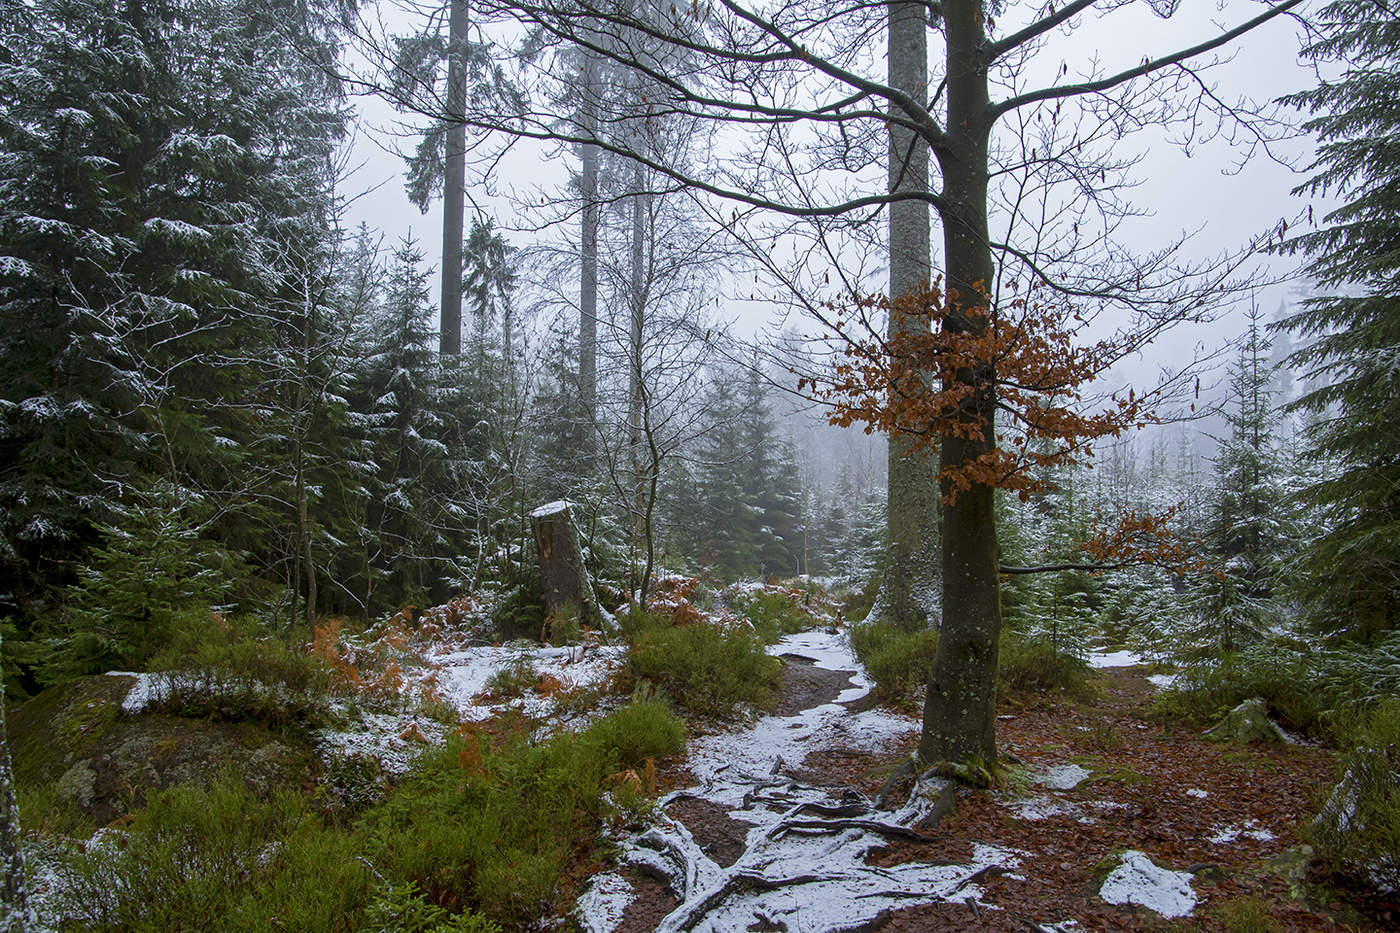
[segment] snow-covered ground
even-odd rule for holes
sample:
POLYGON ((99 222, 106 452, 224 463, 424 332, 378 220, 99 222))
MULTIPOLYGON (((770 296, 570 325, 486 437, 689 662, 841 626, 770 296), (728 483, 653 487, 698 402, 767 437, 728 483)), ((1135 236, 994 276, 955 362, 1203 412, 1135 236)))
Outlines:
MULTIPOLYGON (((872 686, 841 635, 809 631, 781 639, 771 652, 804 656, 827 670, 852 672, 853 685, 832 702, 789 716, 764 716, 746 728, 691 740, 688 764, 698 783, 661 799, 658 820, 646 830, 617 840, 623 861, 669 877, 682 902, 658 925, 657 930, 733 931, 761 922, 775 928, 815 931, 853 927, 889 909, 934 902, 965 902, 982 896, 977 881, 990 871, 1014 869, 1018 853, 992 846, 977 846, 969 864, 947 866, 916 863, 881 868, 866 864, 866 856, 893 832, 914 832, 946 785, 936 780, 922 782, 906 804, 897 810, 881 810, 851 790, 839 796, 786 775, 787 766, 798 764, 808 752, 825 747, 884 747, 918 729, 915 720, 878 709, 855 713, 838 703, 861 698, 872 686), (684 824, 665 815, 664 806, 681 797, 697 798, 725 807, 732 819, 749 826, 744 852, 732 866, 722 867, 700 848, 684 824)), ((630 884, 614 871, 595 876, 576 910, 580 923, 592 933, 612 933, 630 901, 630 884)))

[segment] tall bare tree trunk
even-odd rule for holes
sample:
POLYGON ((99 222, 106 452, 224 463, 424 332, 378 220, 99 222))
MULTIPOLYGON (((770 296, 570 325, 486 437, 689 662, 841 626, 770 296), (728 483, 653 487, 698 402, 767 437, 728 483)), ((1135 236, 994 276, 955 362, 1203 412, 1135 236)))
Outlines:
MULTIPOLYGON (((996 767, 995 721, 996 677, 1001 619, 994 489, 978 481, 943 509, 943 593, 942 626, 927 692, 919 755, 927 763, 942 761, 996 767)), ((949 293, 956 296, 944 326, 973 334, 987 328, 986 320, 958 314, 961 309, 983 308, 994 272, 987 221, 988 155, 991 126, 986 66, 983 60, 985 14, 981 0, 952 0, 943 4, 947 46, 947 147, 939 150, 944 202, 940 205, 949 293)), ((958 471, 995 447, 993 372, 978 370, 960 370, 950 377, 975 390, 961 412, 965 423, 981 426, 980 432, 946 432, 940 442, 940 468, 958 471)))
POLYGON ((468 26, 467 0, 450 0, 447 103, 448 124, 445 147, 440 349, 441 356, 457 356, 461 351, 463 239, 466 131, 464 121, 467 82, 465 56, 468 26))
MULTIPOLYGON (((589 438, 591 451, 593 425, 597 423, 596 397, 597 369, 598 232, 599 228, 598 177, 600 151, 598 145, 586 144, 582 147, 580 187, 583 203, 581 212, 579 370, 579 392, 585 416, 589 419, 589 438)), ((597 131, 598 62, 592 52, 584 52, 582 117, 585 134, 595 138, 597 131)))
MULTIPOLYGON (((645 515, 646 470, 643 461, 643 329, 646 301, 646 233, 649 198, 646 192, 646 178, 643 166, 636 162, 633 173, 630 287, 630 314, 627 356, 629 368, 629 461, 633 491, 630 507, 633 514, 632 531, 632 563, 635 571, 635 556, 644 549, 645 515)), ((639 581, 633 591, 640 591, 648 581, 639 581)))
MULTIPOLYGON (((888 539, 883 581, 870 619, 910 628, 924 628, 937 602, 939 515, 935 460, 925 452, 916 451, 908 435, 892 430, 888 442, 888 539)), ((901 312, 899 299, 927 288, 931 278, 930 205, 925 200, 904 200, 889 205, 890 297, 893 303, 888 326, 890 338, 927 325, 920 319, 901 312)), ((888 5, 888 81, 921 102, 927 97, 927 45, 926 4, 912 0, 893 0, 888 5)), ((926 141, 912 130, 891 124, 889 132, 888 186, 891 192, 929 192, 929 149, 926 141)))

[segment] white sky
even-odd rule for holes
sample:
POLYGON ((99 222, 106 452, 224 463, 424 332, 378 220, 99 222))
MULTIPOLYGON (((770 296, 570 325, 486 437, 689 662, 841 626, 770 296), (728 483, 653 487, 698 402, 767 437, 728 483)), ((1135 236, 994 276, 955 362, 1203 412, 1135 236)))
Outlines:
MULTIPOLYGON (((1271 160, 1257 156, 1242 171, 1235 171, 1238 151, 1220 141, 1194 149, 1190 155, 1143 135, 1127 145, 1148 148, 1138 173, 1142 183, 1133 200, 1153 214, 1132 224, 1126 238, 1130 246, 1145 248, 1186 231, 1201 229, 1191 246, 1204 256, 1228 250, 1308 208, 1306 203, 1288 193, 1303 177, 1271 160)), ((1106 73, 1138 63, 1144 54, 1156 55, 1195 43, 1216 31, 1212 24, 1236 24, 1264 9, 1250 0, 1184 0, 1171 20, 1159 19, 1140 1, 1096 21, 1092 14, 1074 34, 1050 37, 1051 48, 1037 61, 1054 70, 1064 61, 1073 75, 1097 59, 1106 73)), ((384 232, 388 243, 409 232, 420 241, 435 270, 440 246, 440 201, 422 216, 403 193, 403 163, 390 149, 411 149, 412 139, 396 139, 387 131, 397 122, 394 112, 377 99, 362 98, 357 102, 363 125, 353 158, 364 165, 347 185, 347 194, 379 186, 358 197, 349 212, 351 225, 363 221, 384 232)), ((1264 101, 1317 83, 1313 73, 1298 61, 1298 26, 1285 16, 1252 33, 1234 48, 1234 60, 1212 73, 1221 97, 1232 100, 1243 95, 1264 101)), ((540 143, 522 143, 498 166, 491 192, 478 187, 468 192, 469 224, 473 200, 491 213, 516 245, 526 245, 539 234, 516 229, 527 222, 518 205, 550 194, 564 183, 575 158, 568 152, 540 143)), ((1160 364, 1180 363, 1199 347, 1210 349, 1239 334, 1244 322, 1240 312, 1208 328, 1173 333, 1153 347, 1148 358, 1129 365, 1127 378, 1149 382, 1160 364)), ((740 332, 755 333, 765 328, 766 306, 729 299, 720 317, 737 317, 740 332)), ((1263 289, 1256 299, 1268 318, 1286 296, 1288 285, 1263 289)), ((1306 165, 1310 144, 1301 140, 1283 152, 1306 165)), ((1295 260, 1265 260, 1275 275, 1288 274, 1297 264, 1295 260)), ((997 33, 1011 30, 1010 12, 997 33)), ((554 231, 555 239, 570 237, 570 231, 554 231)), ((937 41, 929 42, 934 55, 942 51, 937 41)), ((412 23, 400 12, 406 32, 412 23)), ((1317 204, 1316 217, 1326 212, 1317 204)))

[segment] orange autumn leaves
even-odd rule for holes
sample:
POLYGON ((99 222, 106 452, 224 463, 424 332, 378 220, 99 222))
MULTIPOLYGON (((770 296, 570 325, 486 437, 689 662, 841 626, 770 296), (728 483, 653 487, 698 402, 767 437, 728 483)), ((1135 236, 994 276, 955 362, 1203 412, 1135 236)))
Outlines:
POLYGON ((1091 458, 1093 442, 1151 420, 1142 400, 1130 391, 1126 397, 1113 397, 1102 410, 1084 412, 1083 386, 1092 382, 1122 355, 1122 346, 1111 340, 1076 347, 1073 332, 1085 322, 1069 304, 1018 296, 994 309, 984 303, 964 306, 956 292, 945 294, 937 283, 892 303, 882 295, 827 306, 835 359, 827 374, 799 379, 799 388, 831 407, 830 422, 841 427, 864 423, 867 432, 898 433, 914 440, 927 454, 948 438, 971 441, 966 456, 941 470, 945 500, 950 503, 975 484, 1017 491, 1023 499, 1045 490, 1048 469, 1091 458), (891 314, 904 323, 902 331, 887 339, 870 326, 872 318, 891 314))

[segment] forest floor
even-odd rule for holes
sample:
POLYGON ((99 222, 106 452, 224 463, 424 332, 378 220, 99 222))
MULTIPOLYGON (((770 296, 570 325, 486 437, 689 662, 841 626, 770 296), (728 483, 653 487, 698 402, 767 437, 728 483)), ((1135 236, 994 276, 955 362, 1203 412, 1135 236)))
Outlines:
MULTIPOLYGON (((585 928, 596 933, 640 933, 653 930, 775 931, 1106 930, 1299 930, 1396 928, 1398 907, 1315 883, 1299 833, 1335 780, 1332 753, 1304 743, 1274 746, 1211 743, 1192 730, 1171 727, 1151 711, 1155 688, 1141 665, 1101 666, 1083 694, 1042 696, 1002 704, 997 729, 1010 776, 993 791, 953 790, 937 780, 897 784, 888 805, 873 802, 889 774, 908 757, 917 740, 918 719, 912 711, 869 709, 866 681, 840 635, 811 632, 786 638, 772 649, 786 660, 779 707, 748 727, 693 738, 686 756, 661 770, 662 795, 654 824, 615 841, 618 867, 596 874, 577 911, 585 928)), ((1111 655, 1101 665, 1133 660, 1111 655)))

